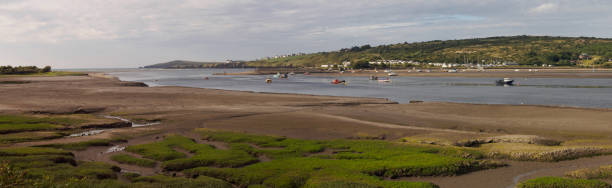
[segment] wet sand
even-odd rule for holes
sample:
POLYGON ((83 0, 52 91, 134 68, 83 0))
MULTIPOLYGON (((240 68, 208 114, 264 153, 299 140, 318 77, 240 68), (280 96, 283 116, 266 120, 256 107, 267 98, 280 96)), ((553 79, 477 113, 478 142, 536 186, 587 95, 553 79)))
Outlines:
MULTIPOLYGON (((427 102, 411 104, 398 104, 384 99, 260 93, 177 87, 139 87, 112 78, 96 76, 67 76, 63 77, 22 77, 0 78, 0 81, 9 80, 31 81, 24 84, 5 84, 0 87, 0 113, 65 113, 81 109, 92 109, 90 113, 98 115, 116 115, 129 119, 161 120, 161 124, 143 128, 120 128, 93 136, 56 139, 34 143, 21 143, 14 146, 24 146, 45 143, 59 143, 83 141, 88 139, 107 138, 117 134, 129 134, 134 136, 126 143, 121 146, 151 142, 168 133, 181 134, 197 139, 192 130, 196 128, 207 128, 308 139, 327 139, 350 138, 365 134, 393 140, 408 136, 434 135, 457 140, 477 137, 513 134, 525 134, 540 135, 561 140, 598 138, 603 139, 612 139, 612 112, 608 109, 594 109, 538 106, 488 105, 427 102), (145 135, 134 134, 146 129, 158 133, 145 135)), ((519 180, 546 175, 560 175, 575 168, 612 164, 612 156, 603 156, 556 163, 530 162, 508 162, 512 166, 451 177, 408 178, 434 182, 442 187, 456 187, 461 184, 467 187, 505 187, 511 185, 516 177, 537 169, 548 169, 528 174, 519 180)), ((109 148, 97 148, 75 153, 78 160, 108 161, 109 154, 99 153, 109 148)), ((136 170, 140 169, 123 165, 124 169, 136 170)), ((155 173, 154 169, 143 173, 155 173)))

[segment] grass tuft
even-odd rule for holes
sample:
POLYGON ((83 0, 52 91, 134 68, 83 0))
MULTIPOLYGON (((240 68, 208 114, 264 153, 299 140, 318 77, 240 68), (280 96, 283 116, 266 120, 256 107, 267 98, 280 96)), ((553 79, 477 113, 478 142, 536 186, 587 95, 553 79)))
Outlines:
POLYGON ((519 188, 608 188, 611 186, 604 182, 596 180, 572 179, 568 178, 554 177, 542 177, 533 179, 520 183, 515 187, 519 188))
POLYGON ((145 167, 154 167, 156 166, 156 162, 148 159, 137 158, 127 154, 117 154, 110 157, 111 160, 124 164, 127 164, 140 166, 145 167))

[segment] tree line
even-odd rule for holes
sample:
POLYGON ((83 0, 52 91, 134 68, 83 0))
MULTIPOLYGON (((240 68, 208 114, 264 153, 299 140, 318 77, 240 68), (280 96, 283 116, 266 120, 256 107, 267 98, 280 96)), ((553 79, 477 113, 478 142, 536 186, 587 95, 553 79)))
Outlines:
POLYGON ((50 66, 46 66, 42 68, 38 68, 37 66, 15 66, 17 67, 9 66, 0 66, 0 74, 25 74, 44 73, 52 71, 50 66))

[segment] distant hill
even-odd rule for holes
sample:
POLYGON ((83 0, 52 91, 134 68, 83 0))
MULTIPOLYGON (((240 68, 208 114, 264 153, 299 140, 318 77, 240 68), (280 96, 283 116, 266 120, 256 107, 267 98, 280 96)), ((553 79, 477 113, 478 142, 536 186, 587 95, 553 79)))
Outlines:
POLYGON ((144 66, 144 68, 152 68, 171 69, 194 68, 207 68, 212 67, 219 64, 225 64, 225 62, 197 62, 193 61, 175 60, 176 61, 171 61, 169 62, 156 64, 152 65, 144 66))
POLYGON ((337 51, 283 56, 276 58, 268 58, 247 62, 245 66, 256 67, 277 67, 281 66, 302 67, 318 67, 325 64, 339 64, 344 61, 351 61, 353 66, 358 62, 363 65, 370 61, 385 60, 399 60, 423 62, 454 63, 462 64, 469 63, 475 64, 479 63, 512 62, 522 65, 539 65, 546 64, 558 66, 588 66, 594 63, 598 66, 612 67, 612 62, 608 62, 612 57, 612 39, 584 37, 561 37, 539 36, 511 36, 507 37, 495 37, 455 40, 403 43, 375 46, 365 45, 342 49, 337 51))

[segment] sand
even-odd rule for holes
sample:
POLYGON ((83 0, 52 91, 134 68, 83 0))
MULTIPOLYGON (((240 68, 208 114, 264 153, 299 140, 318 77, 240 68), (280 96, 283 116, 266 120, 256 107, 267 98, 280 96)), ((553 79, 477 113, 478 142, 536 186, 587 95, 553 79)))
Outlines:
MULTIPOLYGON (((0 113, 65 113, 84 109, 97 115, 117 115, 130 119, 162 120, 162 124, 145 128, 158 133, 136 136, 123 146, 154 141, 164 134, 174 133, 196 138, 192 130, 196 128, 208 128, 307 139, 323 139, 356 138, 361 134, 392 140, 410 136, 436 136, 454 140, 513 134, 538 135, 559 140, 596 138, 601 139, 612 139, 612 112, 608 109, 569 108, 565 107, 466 104, 431 102, 408 104, 399 104, 384 99, 260 93, 179 87, 139 87, 135 84, 127 84, 116 79, 97 75, 87 76, 43 77, 20 77, 0 78, 0 81, 14 80, 31 81, 25 84, 5 84, 0 86, 0 113)), ((456 182, 476 182, 480 178, 490 178, 491 174, 499 173, 501 188, 511 183, 516 176, 533 171, 534 166, 521 162, 513 162, 511 167, 479 172, 453 177, 435 177, 422 179, 443 185, 457 185, 456 182)), ((69 138, 18 144, 14 146, 25 146, 52 143, 74 142, 97 138, 107 138, 115 134, 133 134, 145 129, 122 128, 111 130, 97 136, 69 138)), ((101 153, 103 147, 76 153, 77 159, 108 161, 108 154, 101 153)), ((575 166, 591 166, 612 164, 612 161, 578 159, 575 166)), ((529 177, 551 174, 557 175, 566 172, 562 170, 552 170, 529 174, 529 177)), ((462 187, 487 187, 496 181, 490 180, 489 184, 475 185, 470 183, 462 187)), ((535 164, 554 166, 566 163, 539 163, 535 164)), ((140 170, 127 165, 126 169, 140 170)))

